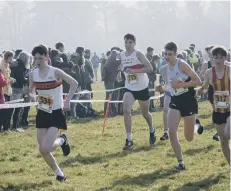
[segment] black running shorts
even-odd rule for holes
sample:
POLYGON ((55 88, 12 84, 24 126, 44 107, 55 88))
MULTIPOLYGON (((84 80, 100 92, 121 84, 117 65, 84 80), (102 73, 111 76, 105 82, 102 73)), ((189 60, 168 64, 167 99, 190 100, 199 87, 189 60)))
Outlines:
POLYGON ((230 112, 222 113, 213 111, 212 118, 214 124, 220 125, 226 123, 227 123, 227 118, 230 116, 230 112))
POLYGON ((193 98, 188 97, 190 98, 180 99, 174 99, 175 97, 174 95, 172 98, 171 96, 171 101, 169 105, 169 108, 179 110, 179 111, 181 115, 181 117, 184 117, 193 115, 198 113, 198 103, 196 99, 197 98, 191 97, 193 98))
POLYGON ((38 110, 36 117, 36 128, 44 128, 57 127, 55 128, 66 130, 67 128, 66 120, 65 115, 62 109, 53 110, 52 113, 48 113, 39 109, 38 110))
POLYGON ((135 100, 145 101, 149 100, 150 96, 149 93, 149 89, 147 88, 144 89, 139 91, 133 91, 125 88, 125 93, 128 92, 130 92, 133 96, 135 100))

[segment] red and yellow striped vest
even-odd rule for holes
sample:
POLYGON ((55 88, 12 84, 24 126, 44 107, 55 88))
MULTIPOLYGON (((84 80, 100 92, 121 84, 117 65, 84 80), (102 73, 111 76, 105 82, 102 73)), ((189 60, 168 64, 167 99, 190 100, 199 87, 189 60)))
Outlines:
POLYGON ((230 68, 227 66, 225 66, 225 68, 224 75, 222 79, 218 79, 216 74, 216 70, 215 67, 212 67, 212 83, 214 90, 214 111, 217 112, 221 113, 225 113, 230 111, 230 84, 229 73, 230 68))

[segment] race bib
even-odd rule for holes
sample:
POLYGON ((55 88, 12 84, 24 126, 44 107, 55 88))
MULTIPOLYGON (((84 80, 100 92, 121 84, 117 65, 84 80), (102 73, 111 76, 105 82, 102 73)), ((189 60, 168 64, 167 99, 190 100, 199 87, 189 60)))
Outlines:
POLYGON ((188 92, 188 88, 186 86, 185 88, 181 88, 177 89, 174 90, 174 95, 177 96, 181 95, 187 92, 188 92))
POLYGON ((51 96, 43 95, 39 95, 38 98, 38 109, 42 110, 48 113, 52 113, 53 109, 54 98, 51 96))
POLYGON ((138 74, 128 74, 127 77, 128 83, 131 84, 137 84, 138 82, 138 74))
POLYGON ((229 91, 215 91, 214 93, 215 101, 214 106, 215 104, 215 108, 224 109, 225 109, 229 108, 230 104, 230 98, 229 91))

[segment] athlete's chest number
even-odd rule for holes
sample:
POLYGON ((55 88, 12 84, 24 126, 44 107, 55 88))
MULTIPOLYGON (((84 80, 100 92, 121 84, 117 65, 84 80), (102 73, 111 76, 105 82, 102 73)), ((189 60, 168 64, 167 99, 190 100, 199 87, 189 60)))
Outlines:
POLYGON ((138 75, 136 74, 128 74, 127 79, 128 77, 128 83, 130 84, 134 84, 138 83, 138 75))
POLYGON ((53 97, 49 96, 41 95, 39 96, 38 97, 38 101, 39 105, 38 103, 38 108, 46 112, 51 113, 52 113, 53 105, 54 100, 53 97))
POLYGON ((215 103, 215 107, 218 108, 228 108, 230 104, 230 98, 229 91, 215 91, 214 93, 215 103))

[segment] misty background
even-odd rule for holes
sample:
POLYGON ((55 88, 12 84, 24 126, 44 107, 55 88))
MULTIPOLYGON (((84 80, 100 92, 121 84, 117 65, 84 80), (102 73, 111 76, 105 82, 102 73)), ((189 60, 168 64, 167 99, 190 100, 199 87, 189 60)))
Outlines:
POLYGON ((127 33, 134 33, 137 38, 137 48, 145 52, 148 46, 154 47, 157 54, 162 50, 165 43, 169 41, 173 41, 177 43, 180 49, 188 48, 190 43, 195 43, 197 50, 202 49, 209 44, 220 44, 230 48, 230 2, 206 1, 122 1, 49 1, 47 2, 27 0, 28 1, 0 1, 0 51, 21 48, 30 52, 35 45, 43 43, 52 48, 60 41, 64 43, 66 52, 74 52, 77 46, 83 46, 99 53, 105 52, 113 46, 117 46, 124 48, 123 36, 127 33))

